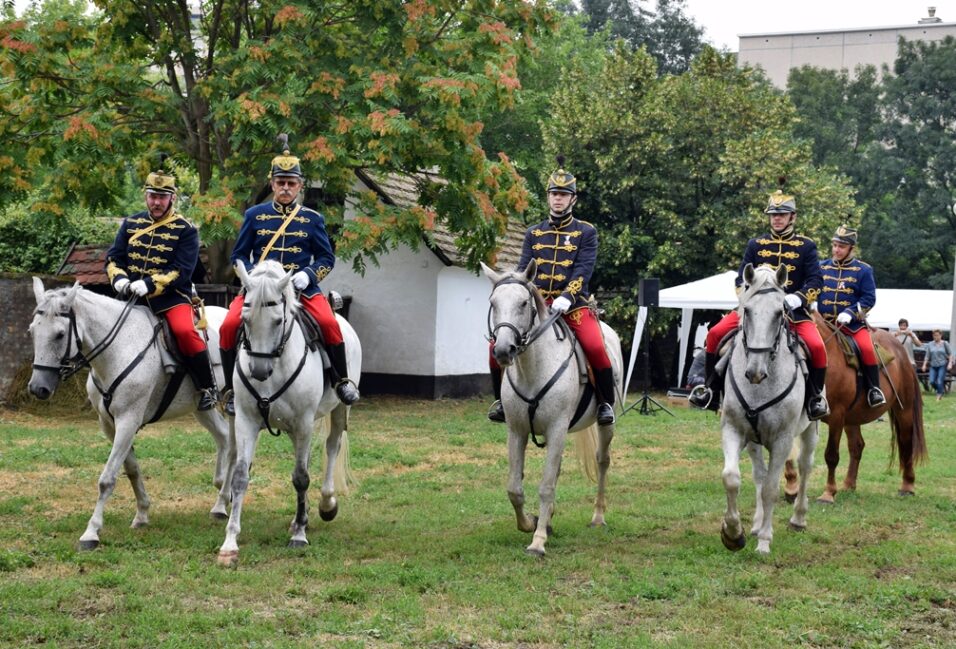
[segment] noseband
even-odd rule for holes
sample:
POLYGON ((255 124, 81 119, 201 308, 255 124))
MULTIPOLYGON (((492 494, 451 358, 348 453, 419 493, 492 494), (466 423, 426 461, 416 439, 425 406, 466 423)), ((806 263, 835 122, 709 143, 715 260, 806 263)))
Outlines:
MULTIPOLYGON (((534 291, 529 283, 512 277, 508 277, 501 280, 494 285, 492 293, 502 285, 511 284, 517 284, 523 286, 528 292, 531 303, 531 317, 528 330, 522 333, 514 323, 503 321, 492 326, 492 310, 490 306, 487 318, 488 334, 485 338, 493 344, 496 340, 498 331, 503 328, 509 329, 515 334, 517 341, 516 347, 518 356, 522 353, 550 327, 561 317, 561 312, 553 311, 537 326, 533 326, 538 315, 534 291)), ((558 338, 562 337, 561 329, 557 327, 558 338)))
MULTIPOLYGON (((784 326, 782 322, 778 329, 772 345, 768 347, 752 347, 748 344, 747 331, 743 321, 743 317, 741 315, 741 324, 742 340, 745 352, 749 355, 751 353, 765 353, 769 352, 771 361, 775 358, 779 347, 780 335, 783 330, 788 331, 788 345, 790 344, 789 337, 789 328, 784 326)), ((768 287, 756 291, 754 295, 770 293, 776 292, 779 289, 772 287, 768 287)))

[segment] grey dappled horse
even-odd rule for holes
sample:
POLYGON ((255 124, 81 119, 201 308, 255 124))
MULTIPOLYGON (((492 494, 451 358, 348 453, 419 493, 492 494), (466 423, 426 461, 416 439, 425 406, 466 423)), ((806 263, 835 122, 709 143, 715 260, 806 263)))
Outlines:
MULTIPOLYGON (((349 408, 341 402, 325 379, 321 353, 310 349, 294 314, 300 307, 288 275, 277 261, 267 260, 259 263, 250 274, 238 263, 236 270, 246 290, 242 313, 244 340, 239 347, 234 375, 236 415, 234 425, 237 455, 232 486, 232 509, 218 560, 221 565, 231 566, 239 562, 237 538, 241 528, 241 513, 259 433, 262 428, 285 430, 292 442, 296 458, 291 480, 297 492, 296 512, 290 527, 290 547, 307 546, 306 530, 308 521, 307 491, 310 485, 309 466, 316 419, 331 416, 326 439, 325 470, 319 506, 320 518, 330 522, 337 514, 336 488, 345 491, 348 477, 348 441, 346 432, 349 408)), ((348 375, 358 382, 361 371, 361 348, 357 335, 347 321, 336 314, 347 350, 348 375)))
POLYGON ((817 422, 809 421, 805 409, 805 380, 796 351, 797 342, 786 321, 784 309, 784 287, 787 281, 787 270, 783 265, 776 271, 766 267, 754 268, 749 263, 744 270, 744 286, 739 298, 740 327, 726 372, 721 419, 724 466, 722 475, 727 497, 727 508, 721 530, 721 538, 727 549, 741 550, 746 544, 737 504, 741 481, 739 462, 744 446, 751 456, 756 493, 756 506, 751 533, 758 537, 757 553, 769 554, 772 537, 772 517, 782 470, 796 438, 801 442, 798 461, 799 486, 789 527, 801 531, 805 529, 808 506, 807 487, 817 440, 817 422), (764 464, 763 447, 769 451, 769 468, 764 464))
MULTIPOLYGON (((149 499, 133 448, 134 437, 160 410, 171 375, 165 373, 156 338, 155 321, 144 307, 127 308, 127 303, 83 290, 77 282, 73 287, 45 291, 41 279, 33 277, 37 306, 30 328, 34 349, 34 369, 28 386, 30 393, 41 399, 48 399, 58 386, 62 374, 77 364, 91 368, 86 385, 89 399, 98 414, 100 429, 112 443, 109 457, 99 479, 99 496, 92 516, 79 544, 81 549, 93 549, 99 545, 105 505, 114 488, 119 470, 124 467, 136 497, 137 511, 132 523, 134 529, 148 524, 149 499)), ((213 483, 221 490, 210 514, 225 519, 234 449, 228 424, 217 410, 196 411, 198 392, 187 376, 172 397, 161 419, 191 412, 212 435, 217 445, 217 459, 213 483)), ((218 363, 218 328, 226 314, 225 308, 209 307, 206 311, 210 349, 218 384, 222 382, 221 367, 218 363)))
MULTIPOLYGON (((573 336, 567 328, 546 322, 550 310, 531 282, 536 272, 536 264, 533 260, 523 272, 498 272, 482 264, 483 271, 494 286, 490 298, 489 326, 494 340, 493 354, 504 371, 501 396, 508 429, 509 477, 507 491, 515 511, 519 531, 534 533, 532 543, 525 549, 530 555, 543 556, 554 508, 556 484, 568 432, 579 431, 576 437, 578 456, 590 477, 597 473, 597 493, 591 526, 604 525, 606 477, 610 461, 609 449, 615 426, 596 426, 597 399, 592 396, 582 417, 568 430, 586 387, 580 380, 581 372, 575 352, 573 336), (546 459, 539 490, 539 516, 532 518, 525 513, 523 482, 525 455, 529 435, 542 436, 546 443, 546 459)), ((602 322, 605 345, 612 362, 617 390, 621 391, 623 365, 619 338, 613 330, 602 322)))

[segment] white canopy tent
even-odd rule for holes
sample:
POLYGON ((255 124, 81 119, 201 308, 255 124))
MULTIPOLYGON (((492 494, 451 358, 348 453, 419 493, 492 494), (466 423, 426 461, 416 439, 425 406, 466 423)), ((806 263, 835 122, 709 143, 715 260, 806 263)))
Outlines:
MULTIPOLYGON (((907 318, 911 330, 918 331, 937 329, 949 332, 952 314, 953 290, 877 289, 876 304, 867 317, 870 326, 889 329, 897 328, 899 318, 907 318)), ((680 345, 678 363, 678 380, 682 378, 694 309, 709 309, 727 311, 737 307, 735 286, 736 270, 729 270, 716 275, 677 286, 661 290, 659 294, 659 308, 681 308, 682 314, 679 335, 680 345)), ((627 373, 625 379, 625 395, 628 388, 647 317, 647 307, 641 306, 638 312, 627 373)))

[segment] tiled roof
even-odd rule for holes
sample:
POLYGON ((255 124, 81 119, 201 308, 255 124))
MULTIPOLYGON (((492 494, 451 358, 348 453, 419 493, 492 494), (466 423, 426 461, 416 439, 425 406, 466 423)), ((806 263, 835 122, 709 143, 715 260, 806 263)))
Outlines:
MULTIPOLYGON (((416 205, 420 194, 417 183, 422 181, 442 183, 446 182, 437 175, 423 172, 414 176, 392 173, 386 175, 374 174, 365 169, 356 172, 360 179, 381 196, 385 202, 401 207, 410 207, 416 205)), ((511 220, 508 224, 504 238, 499 239, 499 248, 492 263, 499 269, 509 269, 515 267, 520 258, 525 229, 522 223, 511 220)), ((455 242, 455 235, 443 224, 436 222, 434 228, 426 239, 426 244, 445 264, 463 267, 465 261, 455 242)))
POLYGON ((59 275, 67 275, 74 276, 81 285, 110 285, 105 269, 105 263, 106 253, 109 248, 109 244, 73 244, 68 252, 57 273, 59 275))

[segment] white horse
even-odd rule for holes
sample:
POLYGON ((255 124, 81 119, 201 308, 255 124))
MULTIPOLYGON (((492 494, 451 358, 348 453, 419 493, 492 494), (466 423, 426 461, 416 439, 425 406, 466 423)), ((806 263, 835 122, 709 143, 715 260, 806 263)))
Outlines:
MULTIPOLYGON (((597 475, 597 493, 591 526, 604 525, 606 477, 610 461, 609 447, 614 433, 614 425, 596 426, 597 401, 586 382, 581 382, 582 370, 575 349, 573 335, 557 314, 552 314, 531 282, 538 268, 533 260, 523 272, 498 272, 482 264, 483 271, 494 286, 490 297, 489 326, 494 343, 493 353, 506 374, 502 387, 502 403, 508 427, 509 475, 507 490, 517 518, 517 526, 520 531, 534 533, 532 543, 525 549, 530 555, 543 556, 554 508, 556 486, 567 434, 576 431, 576 450, 588 476, 597 475), (529 435, 537 442, 539 434, 546 441, 546 460, 539 488, 539 516, 531 518, 525 512, 523 482, 525 454, 529 435), (580 404, 584 413, 577 421, 573 421, 580 404)), ((611 328, 601 322, 606 347, 612 362, 617 390, 621 392, 622 358, 619 338, 611 328)))
MULTIPOLYGON (((136 497, 137 511, 132 523, 133 529, 147 525, 150 503, 133 447, 134 436, 143 426, 156 420, 193 412, 198 420, 213 436, 218 450, 213 483, 221 490, 210 515, 225 519, 234 449, 228 424, 217 410, 196 411, 198 394, 188 376, 176 387, 171 378, 183 379, 182 374, 170 375, 164 372, 154 320, 144 307, 129 308, 127 303, 83 290, 77 282, 73 287, 45 291, 41 280, 33 277, 37 307, 30 327, 34 348, 34 369, 28 386, 30 393, 41 399, 50 398, 62 377, 88 366, 87 394, 98 415, 101 432, 113 443, 110 454, 98 481, 99 495, 93 514, 79 542, 80 549, 91 550, 99 545, 105 505, 114 488, 120 467, 124 468, 136 497)), ((218 328, 226 314, 226 309, 210 307, 206 309, 210 351, 219 384, 222 378, 218 355, 218 328)))
MULTIPOLYGON (((322 520, 331 521, 337 513, 336 489, 345 492, 348 482, 348 447, 347 428, 349 408, 338 399, 323 370, 323 358, 319 351, 311 351, 301 327, 296 322, 296 312, 300 307, 290 281, 291 277, 277 261, 265 260, 249 274, 240 263, 235 268, 246 290, 242 314, 244 341, 239 350, 234 376, 236 414, 235 425, 237 457, 232 486, 232 508, 218 560, 221 565, 234 567, 238 562, 238 537, 241 527, 241 513, 259 433, 262 428, 285 430, 293 443, 295 458, 292 481, 297 493, 297 509, 290 527, 290 547, 307 546, 306 530, 308 519, 307 491, 310 484, 309 467, 315 419, 330 416, 326 440, 325 468, 318 511, 322 520)), ((358 382, 361 370, 361 346, 354 329, 336 314, 345 341, 348 363, 348 376, 358 382)))
POLYGON ((808 507, 807 486, 818 436, 817 422, 808 420, 805 407, 806 384, 797 352, 797 340, 785 318, 784 303, 787 269, 782 265, 775 271, 766 267, 754 268, 749 263, 744 270, 744 288, 739 297, 740 329, 727 367, 721 419, 724 466, 722 476, 727 496, 727 508, 721 530, 721 539, 728 550, 737 551, 746 545, 737 504, 741 480, 739 460, 745 446, 751 458, 756 492, 756 506, 751 534, 758 537, 757 552, 769 555, 772 536, 773 507, 778 496, 781 473, 795 440, 799 438, 799 485, 789 526, 796 531, 805 530, 808 507), (764 463, 763 448, 769 451, 769 470, 764 463))

